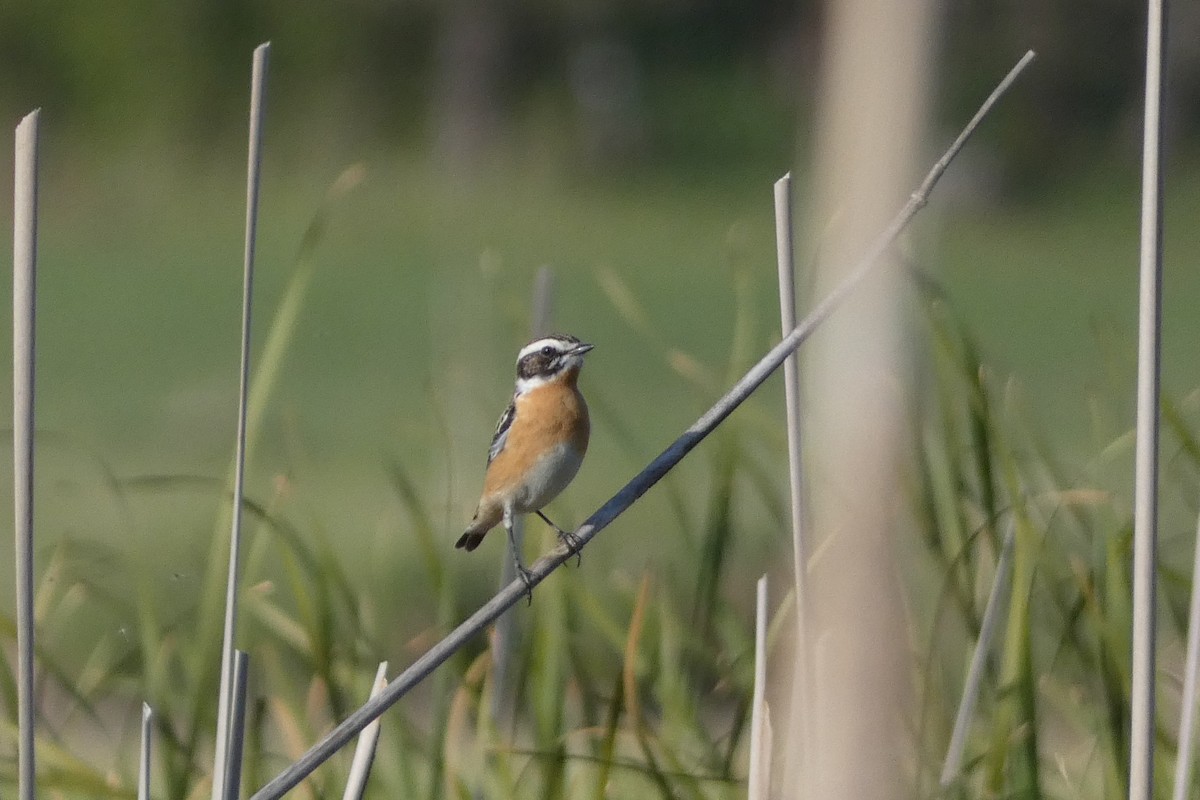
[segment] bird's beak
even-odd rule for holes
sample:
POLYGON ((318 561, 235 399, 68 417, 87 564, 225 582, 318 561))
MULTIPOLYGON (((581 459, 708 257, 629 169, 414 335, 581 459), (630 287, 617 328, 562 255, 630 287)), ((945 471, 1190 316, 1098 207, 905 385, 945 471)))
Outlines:
POLYGON ((590 343, 580 343, 571 349, 570 355, 582 355, 590 351, 594 348, 594 345, 590 343))

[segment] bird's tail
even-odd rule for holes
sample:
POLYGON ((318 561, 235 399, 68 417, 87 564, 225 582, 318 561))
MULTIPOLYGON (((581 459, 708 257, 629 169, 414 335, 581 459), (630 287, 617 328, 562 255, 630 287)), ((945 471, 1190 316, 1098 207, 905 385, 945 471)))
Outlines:
POLYGON ((470 552, 477 548, 489 530, 499 522, 500 514, 484 514, 481 508, 476 513, 469 526, 456 543, 455 547, 470 552))
POLYGON ((480 532, 470 529, 458 539, 455 545, 456 548, 463 549, 469 552, 477 548, 482 541, 486 532, 480 532))

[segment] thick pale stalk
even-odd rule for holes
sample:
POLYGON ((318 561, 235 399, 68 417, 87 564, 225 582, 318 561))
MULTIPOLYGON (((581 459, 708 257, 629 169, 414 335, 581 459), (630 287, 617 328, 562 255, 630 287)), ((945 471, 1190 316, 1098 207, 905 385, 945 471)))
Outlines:
MULTIPOLYGON (((807 740, 787 750, 806 754, 804 776, 789 796, 841 800, 893 800, 904 796, 903 722, 909 697, 906 629, 892 543, 900 532, 897 510, 903 432, 907 336, 903 306, 906 295, 900 270, 884 268, 825 326, 805 358, 805 454, 812 473, 821 477, 809 489, 810 558, 806 578, 808 664, 811 668, 813 707, 805 710, 807 740)), ((840 0, 829 5, 824 25, 808 230, 821 231, 815 285, 831 286, 848 274, 861 247, 889 216, 896 196, 902 196, 917 170, 925 139, 932 81, 934 0, 840 0)), ((901 256, 889 250, 880 259, 897 265, 901 256)))

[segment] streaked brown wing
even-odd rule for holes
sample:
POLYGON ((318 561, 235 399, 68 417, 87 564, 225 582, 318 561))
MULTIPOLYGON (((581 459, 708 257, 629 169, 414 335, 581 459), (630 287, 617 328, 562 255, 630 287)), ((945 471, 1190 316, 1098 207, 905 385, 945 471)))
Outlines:
POLYGON ((516 415, 515 396, 500 417, 497 424, 489 449, 487 462, 489 466, 504 448, 509 430, 516 415))

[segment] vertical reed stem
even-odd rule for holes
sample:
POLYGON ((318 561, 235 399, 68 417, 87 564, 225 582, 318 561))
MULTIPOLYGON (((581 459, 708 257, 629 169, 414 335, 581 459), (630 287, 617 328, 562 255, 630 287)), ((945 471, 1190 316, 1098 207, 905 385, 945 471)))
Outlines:
MULTIPOLYGON (((497 619, 493 634, 493 673, 491 706, 493 726, 497 729, 512 734, 514 722, 512 665, 516 662, 516 652, 522 637, 518 617, 512 613, 505 613, 497 619)), ((554 273, 549 267, 543 266, 535 277, 532 305, 531 326, 532 339, 547 335, 551 324, 554 284, 554 273)), ((510 558, 504 558, 501 569, 500 588, 506 586, 516 579, 515 566, 510 558)), ((517 545, 518 552, 522 552, 525 529, 525 519, 519 516, 514 521, 513 535, 517 545)))
POLYGON ((228 753, 230 706, 232 699, 231 677, 234 664, 234 640, 236 631, 246 440, 247 398, 249 378, 251 307, 260 176, 266 74, 270 45, 264 42, 255 49, 253 57, 247 175, 247 186, 241 344, 235 473, 232 500, 230 547, 223 643, 212 796, 213 800, 224 800, 228 753))
MULTIPOLYGON (((811 733, 800 735, 804 725, 811 719, 809 682, 811 675, 808 662, 806 585, 808 554, 805 538, 805 518, 800 406, 800 388, 798 354, 794 352, 783 362, 788 447, 793 555, 793 571, 796 614, 796 635, 788 742, 800 748, 788 761, 788 769, 803 771, 804 758, 803 743, 811 740, 811 733)), ((782 332, 786 336, 796 325, 795 273, 792 228, 793 218, 791 176, 788 172, 774 184, 775 221, 779 294, 782 332)), ((786 784, 794 785, 790 778, 786 784)))
POLYGON ((249 655, 244 651, 236 649, 232 677, 232 692, 230 700, 230 716, 226 764, 224 775, 224 800, 238 800, 240 793, 241 774, 243 758, 248 680, 248 668, 249 655))
POLYGON ((1156 594, 1157 520, 1162 250, 1162 178, 1160 163, 1162 135, 1161 104, 1163 85, 1164 42, 1166 31, 1165 0, 1149 0, 1148 7, 1143 153, 1136 434, 1134 521, 1132 672, 1129 800, 1152 800, 1154 779, 1156 594))
MULTIPOLYGON (((381 721, 377 718, 364 728, 358 739, 342 800, 361 800, 373 762, 381 728, 381 721)), ((387 685, 388 661, 379 664, 369 698, 377 697, 387 685)))
POLYGON ((18 797, 22 800, 34 800, 36 787, 35 752, 33 528, 35 317, 36 291, 39 109, 22 118, 15 132, 13 280, 13 364, 15 560, 16 580, 18 704, 18 797))
POLYGON ((549 335, 552 321, 554 291, 555 287, 553 270, 548 266, 543 266, 537 272, 534 283, 533 302, 531 321, 531 333, 533 338, 549 335))
POLYGON ((771 757, 769 739, 767 733, 768 715, 765 697, 767 652, 766 639, 768 624, 767 606, 768 602, 768 578, 765 574, 757 581, 755 639, 755 674, 751 712, 751 731, 748 788, 748 800, 765 800, 769 797, 771 757))
POLYGON ((1173 800, 1186 800, 1189 796, 1191 773, 1194 757, 1194 740, 1196 715, 1197 685, 1200 674, 1200 519, 1198 519, 1196 540, 1194 544, 1194 555, 1184 677, 1184 684, 1182 696, 1173 792, 1173 800))
POLYGON ((149 704, 144 702, 142 709, 140 751, 138 781, 138 800, 151 800, 150 792, 152 757, 152 728, 153 712, 149 704))

